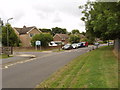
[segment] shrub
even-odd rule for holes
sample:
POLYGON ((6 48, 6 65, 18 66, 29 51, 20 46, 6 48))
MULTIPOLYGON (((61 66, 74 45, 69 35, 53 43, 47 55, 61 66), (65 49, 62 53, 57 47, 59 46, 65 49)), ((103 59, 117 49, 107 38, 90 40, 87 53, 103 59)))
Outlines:
POLYGON ((39 41, 41 41, 41 46, 43 46, 44 47, 49 45, 47 44, 53 40, 53 36, 51 34, 47 33, 40 33, 42 34, 37 34, 34 36, 33 37, 31 41, 32 46, 35 46, 35 42, 38 40, 39 41))

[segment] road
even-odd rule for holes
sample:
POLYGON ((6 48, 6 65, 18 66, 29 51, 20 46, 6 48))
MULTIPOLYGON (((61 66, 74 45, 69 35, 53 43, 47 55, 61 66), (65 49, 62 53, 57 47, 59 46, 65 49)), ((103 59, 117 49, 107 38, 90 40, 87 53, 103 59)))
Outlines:
POLYGON ((87 51, 91 48, 78 48, 80 49, 76 49, 68 50, 60 52, 56 52, 42 53, 42 52, 38 54, 39 53, 36 53, 37 57, 36 58, 32 58, 28 60, 24 60, 18 63, 19 62, 14 63, 13 61, 13 64, 9 65, 9 63, 5 65, 8 65, 7 68, 3 68, 2 71, 2 87, 5 88, 33 88, 41 82, 46 79, 53 73, 62 67, 67 64, 72 60, 78 56, 84 53, 89 52, 87 51))

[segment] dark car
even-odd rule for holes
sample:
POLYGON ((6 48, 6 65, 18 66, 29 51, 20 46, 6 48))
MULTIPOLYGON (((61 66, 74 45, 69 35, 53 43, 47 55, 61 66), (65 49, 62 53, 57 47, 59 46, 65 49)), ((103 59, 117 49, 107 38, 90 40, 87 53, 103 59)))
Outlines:
POLYGON ((83 44, 80 46, 85 47, 85 43, 87 42, 80 42, 83 44))
POLYGON ((79 42, 78 44, 78 48, 83 47, 83 43, 79 42))
POLYGON ((72 49, 72 48, 71 44, 67 44, 63 46, 62 49, 67 50, 72 49))

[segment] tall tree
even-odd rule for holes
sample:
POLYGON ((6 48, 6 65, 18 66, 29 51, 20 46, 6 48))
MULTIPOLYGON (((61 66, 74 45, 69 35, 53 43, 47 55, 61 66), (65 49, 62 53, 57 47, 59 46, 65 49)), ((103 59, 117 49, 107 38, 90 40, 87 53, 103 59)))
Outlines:
POLYGON ((69 41, 72 43, 76 43, 80 42, 80 36, 78 35, 70 35, 70 37, 69 41))
POLYGON ((81 34, 85 36, 86 34, 86 32, 82 32, 81 34))
POLYGON ((73 31, 72 29, 72 34, 80 34, 80 33, 78 29, 74 29, 73 31))
POLYGON ((52 28, 52 32, 53 36, 56 34, 66 34, 67 32, 68 31, 64 28, 54 27, 56 28, 52 28))
POLYGON ((38 29, 44 33, 48 33, 52 34, 52 33, 51 29, 48 29, 44 28, 42 29, 38 29))
POLYGON ((119 19, 120 21, 120 2, 93 2, 95 3, 91 2, 87 2, 89 3, 85 4, 84 8, 85 9, 81 12, 84 13, 84 17, 80 18, 84 21, 85 21, 86 27, 86 33, 90 33, 92 37, 93 36, 98 37, 98 38, 102 38, 103 40, 107 40, 111 39, 120 38, 120 24, 119 19))
POLYGON ((2 30, 3 22, 0 17, 0 48, 2 44, 2 30))
POLYGON ((7 46, 8 44, 6 43, 9 43, 9 46, 19 46, 20 41, 13 29, 10 24, 6 24, 5 26, 2 26, 2 44, 3 46, 7 46), (8 33, 7 31, 8 29, 8 33))

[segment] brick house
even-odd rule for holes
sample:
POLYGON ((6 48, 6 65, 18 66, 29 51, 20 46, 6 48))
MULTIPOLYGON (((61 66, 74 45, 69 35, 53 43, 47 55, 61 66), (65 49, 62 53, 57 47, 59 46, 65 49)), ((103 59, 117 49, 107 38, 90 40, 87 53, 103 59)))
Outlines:
POLYGON ((38 34, 42 32, 35 27, 36 26, 30 27, 23 26, 23 28, 18 28, 14 27, 14 30, 17 35, 20 39, 23 47, 30 47, 31 46, 31 42, 30 42, 32 38, 35 34, 38 34))
POLYGON ((64 44, 67 44, 69 41, 69 36, 66 34, 57 34, 53 37, 53 41, 60 41, 64 44))

